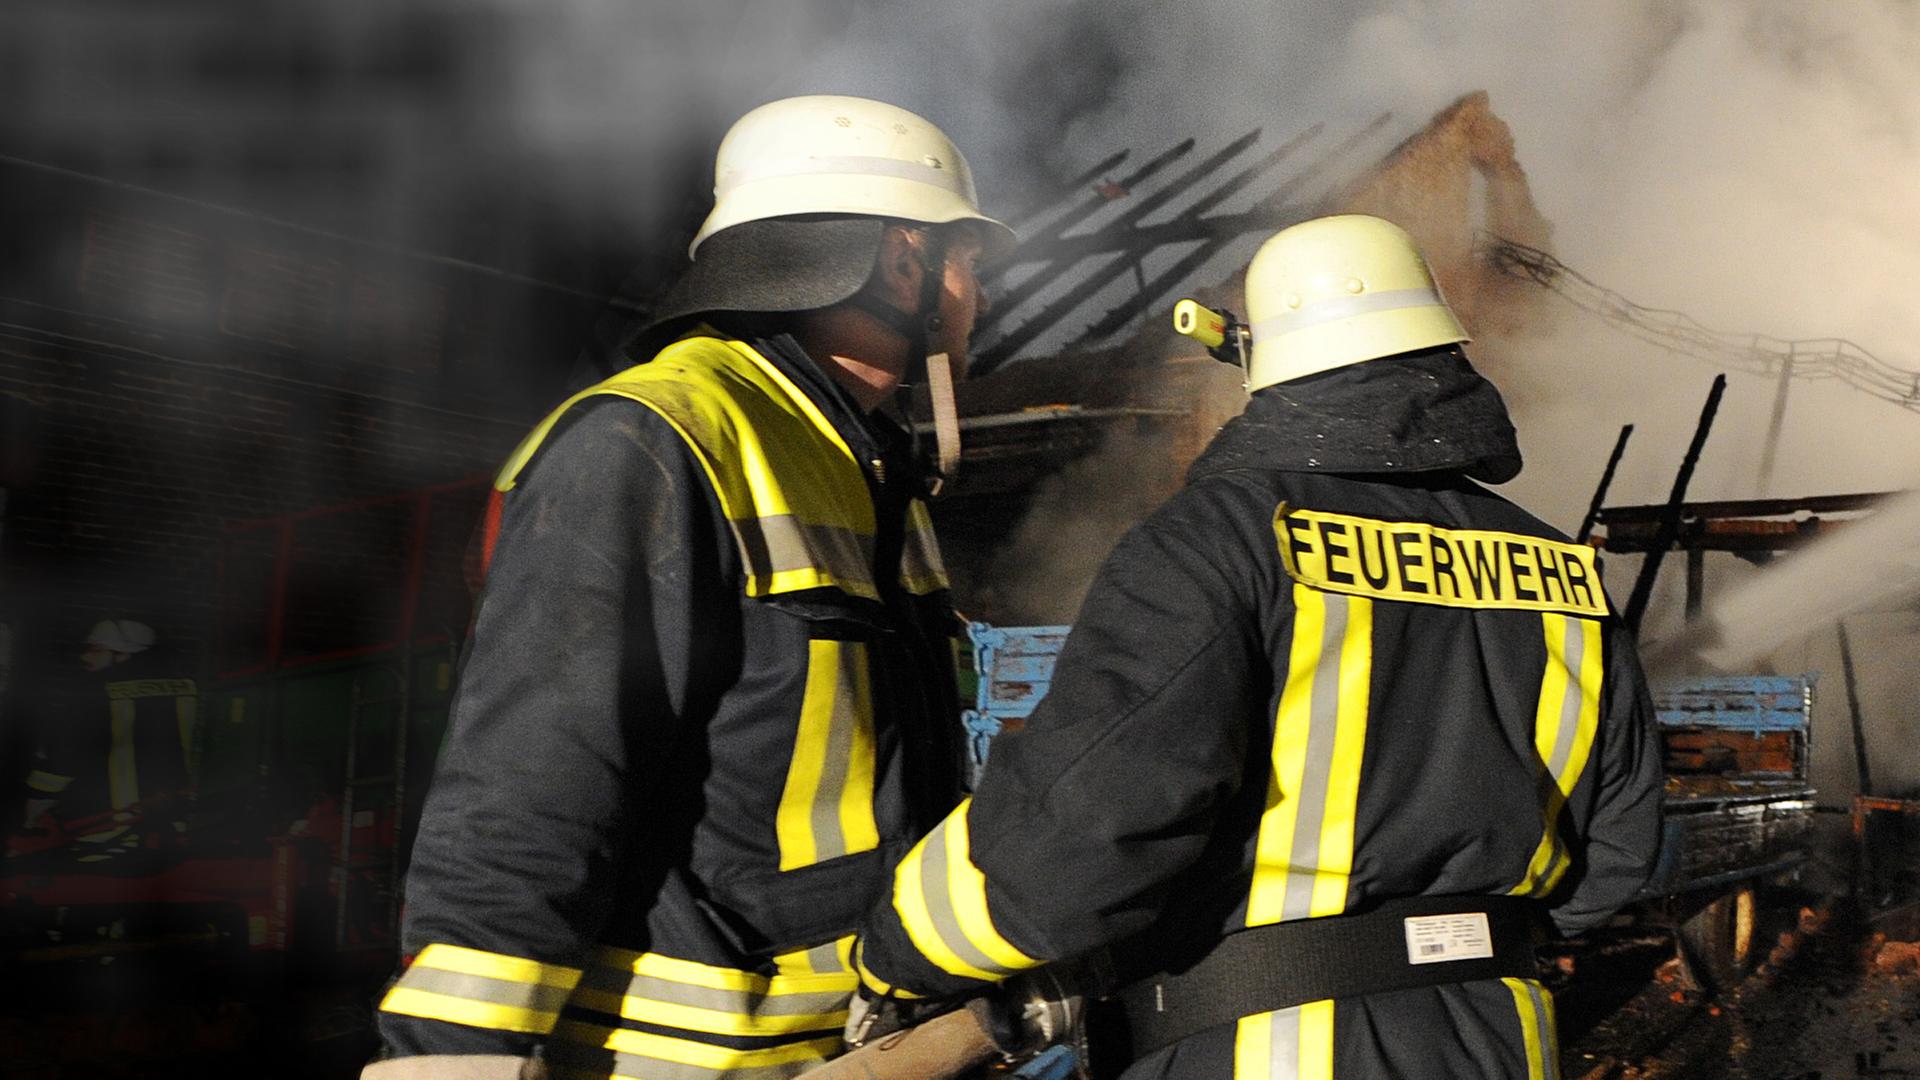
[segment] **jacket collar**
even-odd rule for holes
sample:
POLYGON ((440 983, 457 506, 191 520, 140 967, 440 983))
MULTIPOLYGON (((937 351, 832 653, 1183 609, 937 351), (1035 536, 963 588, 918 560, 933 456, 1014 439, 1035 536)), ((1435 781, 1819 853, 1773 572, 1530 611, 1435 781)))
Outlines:
POLYGON ((880 469, 882 476, 919 479, 921 471, 916 464, 912 436, 881 410, 863 411, 847 390, 834 381, 789 333, 777 333, 747 338, 751 346, 799 387, 819 408, 861 462, 863 470, 872 471, 874 461, 884 462, 880 469))
POLYGON ((1189 472, 1189 480, 1236 468, 1345 474, 1385 474, 1454 471, 1488 483, 1503 483, 1519 474, 1522 462, 1511 421, 1498 390, 1475 370, 1456 346, 1445 347, 1370 361, 1267 387, 1255 393, 1243 414, 1226 424, 1189 472))

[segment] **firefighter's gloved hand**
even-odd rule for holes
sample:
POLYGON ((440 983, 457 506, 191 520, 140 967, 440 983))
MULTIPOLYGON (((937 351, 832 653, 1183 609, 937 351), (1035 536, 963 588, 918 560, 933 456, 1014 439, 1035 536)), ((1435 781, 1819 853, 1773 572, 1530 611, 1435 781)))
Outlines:
POLYGON ((863 985, 850 1002, 848 1019, 843 1032, 843 1040, 848 1048, 857 1048, 875 1039, 884 1037, 909 1025, 901 1022, 899 1005, 903 1004, 891 996, 883 999, 871 997, 863 985))
POLYGON ((872 1028, 876 1026, 878 1017, 873 1012, 875 1004, 862 989, 855 993, 849 1005, 849 1015, 843 1030, 843 1042, 849 1048, 858 1048, 871 1038, 872 1028))
POLYGON ((856 1048, 920 1024, 962 1006, 963 1002, 953 999, 931 1000, 905 1000, 892 996, 873 996, 863 986, 850 1003, 848 1020, 842 1037, 849 1048, 856 1048))
POLYGON ((965 1007, 971 1012, 982 1029, 1003 1054, 1019 1054, 1038 1048, 1036 1032, 1024 1020, 1021 1003, 1006 993, 1004 987, 996 987, 994 991, 968 1001, 965 1007))

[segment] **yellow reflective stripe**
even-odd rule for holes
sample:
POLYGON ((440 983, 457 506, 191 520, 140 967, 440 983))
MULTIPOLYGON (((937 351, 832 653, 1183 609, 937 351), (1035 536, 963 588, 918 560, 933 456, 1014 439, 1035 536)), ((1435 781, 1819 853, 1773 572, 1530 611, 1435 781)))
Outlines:
POLYGON ((875 529, 871 497, 857 461, 831 424, 806 394, 745 343, 721 340, 701 333, 677 341, 648 363, 637 365, 567 400, 531 432, 509 458, 493 485, 501 492, 510 491, 562 416, 585 397, 616 394, 644 405, 667 421, 697 457, 733 532, 743 562, 746 594, 756 597, 829 586, 866 599, 879 597, 870 571, 875 529))
POLYGON ((909 504, 905 539, 901 560, 900 576, 903 587, 915 595, 924 595, 948 589, 950 585, 945 566, 938 546, 930 516, 924 503, 916 499, 909 504))
POLYGON ((1559 1080, 1558 1047, 1552 996, 1536 979, 1502 978, 1503 982, 1512 994, 1521 1031, 1523 1050, 1528 1070, 1528 1080, 1559 1080))
POLYGON ((1371 696, 1373 602, 1368 598, 1323 592, 1297 583, 1294 588, 1295 613, 1288 671, 1275 718, 1267 799, 1261 821, 1246 915, 1247 926, 1342 913, 1346 909, 1359 790, 1371 696))
POLYGON ((1246 922, 1248 926, 1265 925, 1282 920, 1299 807, 1298 798, 1305 766, 1314 680, 1320 664, 1325 613, 1325 594, 1296 583, 1293 590, 1295 608, 1287 674, 1276 717, 1266 807, 1261 818, 1246 922))
POLYGON ((1509 891, 1518 895, 1541 895, 1553 890, 1572 862, 1557 829, 1558 816, 1585 769, 1598 726, 1600 697, 1604 676, 1603 630, 1601 624, 1591 620, 1548 614, 1541 616, 1547 656, 1535 723, 1535 750, 1541 765, 1544 831, 1522 880, 1509 891))
POLYGON ((847 986, 844 975, 835 974, 772 976, 658 954, 602 946, 596 953, 594 963, 597 968, 610 968, 622 973, 642 975, 697 987, 743 992, 765 996, 812 993, 847 986))
POLYGON ((989 914, 984 874, 971 862, 967 826, 971 800, 964 801, 910 851, 895 872, 894 907, 911 942, 930 962, 949 974, 985 981, 997 981, 1016 971, 1038 966, 1040 962, 1028 956, 999 934, 989 914))
POLYGON ((808 948, 776 954, 773 958, 777 978, 819 974, 847 974, 853 971, 850 955, 855 936, 850 934, 835 940, 808 948))
POLYGON ((878 598, 870 570, 874 537, 844 527, 807 523, 791 514, 776 514, 753 518, 729 520, 751 581, 766 592, 749 591, 749 595, 794 591, 803 588, 834 587, 865 598, 878 598))
POLYGON ((827 440, 850 461, 857 460, 834 426, 808 395, 773 364, 744 342, 730 340, 725 343, 731 350, 759 369, 763 375, 777 385, 812 424, 818 434, 827 440))
POLYGON ((873 973, 869 967, 865 964, 861 945, 856 941, 850 955, 853 966, 861 983, 866 987, 881 996, 889 996, 909 1000, 921 999, 923 995, 895 986, 873 973))
POLYGON ((441 943, 427 945, 382 1000, 379 1010, 489 1029, 542 1034, 551 1030, 567 997, 581 977, 580 970, 521 958, 441 943))
POLYGON ((1002 975, 1038 966, 1042 962, 1027 955, 1002 936, 994 925, 989 909, 985 876, 972 862, 970 854, 970 836, 967 817, 971 806, 970 797, 950 815, 946 839, 949 892, 960 930, 971 945, 986 956, 994 965, 991 969, 1002 975))
POLYGON ((845 990, 837 996, 841 1007, 825 1011, 793 1014, 772 1014, 741 1010, 712 1009, 633 994, 624 994, 582 988, 574 992, 573 1002, 583 1007, 633 1020, 696 1032, 739 1037, 761 1037, 842 1029, 848 1017, 847 1003, 855 989, 853 976, 847 975, 845 990))
POLYGON ((1536 980, 1529 984, 1537 989, 1542 1018, 1542 1029, 1545 1039, 1543 1062, 1545 1075, 1552 1080, 1558 1080, 1559 1075, 1560 1047, 1558 1039, 1556 1003, 1552 992, 1536 980))
POLYGON ((162 679, 144 679, 115 681, 106 685, 107 696, 114 701, 165 696, 192 696, 197 694, 197 686, 194 680, 187 678, 166 678, 162 679))
POLYGON ((123 808, 140 800, 133 734, 136 708, 130 697, 110 701, 110 746, 107 758, 110 804, 113 809, 123 808))
POLYGON ((834 704, 838 696, 840 641, 818 640, 809 642, 809 661, 794 749, 782 795, 774 820, 779 853, 779 868, 783 871, 814 864, 818 861, 813 824, 814 805, 828 750, 828 734, 832 725, 834 704))
POLYGON ((1356 597, 1349 599, 1346 628, 1341 647, 1339 700, 1313 890, 1310 915, 1314 917, 1339 914, 1345 910, 1351 871, 1360 776, 1369 712, 1372 670, 1372 601, 1356 597))
POLYGON ((1333 1080, 1333 1066, 1335 1001, 1327 999, 1281 1010, 1241 1018, 1236 1022, 1233 1080, 1333 1080))
MULTIPOLYGON (((1536 758, 1543 770, 1549 770, 1555 747, 1561 738, 1562 720, 1565 710, 1570 675, 1563 658, 1567 619, 1563 616, 1542 615, 1547 657, 1544 667, 1534 726, 1536 758)), ((1547 794, 1545 809, 1546 827, 1521 881, 1508 892, 1525 896, 1533 891, 1543 879, 1559 851, 1559 840, 1556 832, 1555 795, 1547 794)), ((1543 779, 1543 793, 1547 790, 1543 779)))
MULTIPOLYGON (((935 832, 914 846, 896 869, 893 907, 913 946, 943 971, 991 981, 992 974, 967 965, 947 944, 932 923, 926 890, 923 886, 925 853, 930 839, 945 839, 938 828, 935 832)), ((870 974, 862 965, 862 978, 871 978, 870 974)))
POLYGON ((487 1029, 537 1034, 546 1034, 552 1030, 558 1018, 558 1010, 544 1011, 518 1006, 447 995, 396 985, 381 1002, 380 1011, 413 1016, 487 1029))
POLYGON ((722 1072, 821 1060, 841 1050, 841 1037, 838 1032, 826 1037, 760 1049, 744 1050, 635 1030, 613 1028, 567 1020, 554 1029, 555 1038, 578 1044, 582 1043, 620 1053, 722 1072))
POLYGON ((577 984, 582 974, 580 969, 545 963, 529 959, 443 943, 434 943, 426 946, 407 969, 436 970, 535 985, 571 988, 577 984))
POLYGON ((845 767, 836 802, 843 855, 877 849, 880 839, 874 805, 875 791, 876 744, 869 647, 863 643, 850 643, 843 655, 842 688, 846 695, 844 719, 836 719, 847 727, 848 740, 845 750, 845 767))
POLYGON ((1236 1023, 1233 1080, 1270 1080, 1274 1076, 1273 1059, 1273 1034, 1277 1012, 1241 1017, 1236 1023))
MULTIPOLYGON (((722 472, 706 445, 672 408, 632 390, 607 387, 599 391, 635 399, 663 418, 694 452, 715 491, 734 537, 747 579, 746 593, 755 597, 823 587, 839 588, 863 598, 878 599, 878 592, 871 580, 871 536, 843 526, 807 524, 790 513, 791 497, 765 465, 765 453, 756 434, 746 425, 735 425, 732 434, 742 442, 729 466, 743 471, 737 478, 730 472, 722 472)), ((571 400, 530 437, 527 446, 503 474, 508 485, 560 414, 572 405, 571 400)))
POLYGON ((1322 1000, 1300 1006, 1299 1037, 1299 1060, 1298 1077, 1302 1080, 1331 1080, 1334 1075, 1334 1036, 1335 1002, 1331 1000, 1322 1000))
POLYGON ((790 870, 878 847, 879 838, 873 805, 875 751, 868 653, 865 643, 821 639, 809 642, 809 662, 792 757, 775 820, 780 870, 790 870))
POLYGON ((833 1029, 845 1025, 847 1003, 858 982, 851 971, 766 975, 650 953, 602 949, 572 998, 580 1006, 626 1018, 704 1033, 740 1036, 768 1036, 833 1029))
POLYGON ((73 782, 73 777, 55 774, 42 770, 36 769, 27 777, 27 785, 31 790, 46 794, 60 794, 73 782))

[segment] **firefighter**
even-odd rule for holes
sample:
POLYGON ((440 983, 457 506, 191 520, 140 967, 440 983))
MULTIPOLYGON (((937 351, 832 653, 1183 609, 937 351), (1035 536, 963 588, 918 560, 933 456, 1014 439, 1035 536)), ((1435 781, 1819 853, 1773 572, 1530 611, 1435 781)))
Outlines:
POLYGON ((961 369, 982 298, 973 263, 1008 247, 1012 232, 980 211, 961 151, 925 118, 878 101, 818 95, 771 102, 740 118, 718 148, 714 207, 692 243, 693 260, 633 349, 643 361, 568 400, 528 436, 497 477, 497 539, 408 877, 402 951, 411 959, 378 1006, 384 1053, 367 1078, 567 1076, 788 1077, 837 1052, 855 985, 848 954, 857 919, 886 890, 886 870, 958 801, 960 756, 947 582, 925 507, 926 471, 907 431, 888 415, 901 385, 944 363, 961 369))
POLYGON ((190 765, 197 724, 198 690, 194 679, 181 677, 155 649, 158 638, 151 626, 130 618, 102 619, 91 628, 77 658, 88 690, 82 715, 58 722, 55 730, 43 731, 44 744, 27 782, 26 825, 55 825, 74 836, 77 861, 101 862, 140 846, 166 846, 183 830, 191 780, 190 765), (96 720, 102 699, 106 706, 105 725, 96 720), (161 835, 143 838, 142 827, 161 835))
POLYGON ((1509 481, 1522 463, 1503 400, 1461 351, 1467 338, 1408 234, 1378 217, 1342 214, 1284 229, 1258 251, 1247 273, 1250 401, 1191 468, 1187 484, 1108 557, 1064 646, 1048 693, 1021 732, 1000 737, 976 792, 905 857, 890 897, 863 924, 855 962, 873 999, 960 996, 1042 963, 1099 955, 1124 1018, 1126 1078, 1556 1077, 1554 1005, 1532 969, 1535 925, 1576 933, 1628 902, 1651 872, 1658 837, 1660 779, 1651 707, 1633 646, 1602 590, 1593 553, 1481 485, 1509 481))

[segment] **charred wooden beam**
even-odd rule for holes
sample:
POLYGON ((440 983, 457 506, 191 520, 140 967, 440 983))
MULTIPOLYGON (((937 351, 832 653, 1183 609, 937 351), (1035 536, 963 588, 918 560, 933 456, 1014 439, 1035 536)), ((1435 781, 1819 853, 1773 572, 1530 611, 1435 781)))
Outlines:
MULTIPOLYGON (((1200 181, 1239 154, 1258 137, 1260 130, 1256 129, 1196 165, 1161 189, 1140 200, 1114 222, 1101 231, 1101 235, 1132 231, 1138 222, 1200 181)), ((996 311, 1012 312, 1074 267, 1081 259, 1057 259, 1052 255, 1061 241, 1054 241, 1041 246, 1028 245, 1026 249, 1033 256, 1050 259, 1049 265, 995 298, 996 311)), ((1009 332, 1008 337, 1022 336, 1022 344, 1048 329, 1055 318, 1106 286, 1113 278, 1127 269, 1126 263, 1115 263, 1083 280, 1070 295, 1081 297, 1062 310, 1057 302, 1009 332)), ((1018 345, 1002 351, 1017 351, 1018 345)))
MULTIPOLYGON (((1879 492, 1773 499, 1695 502, 1681 504, 1682 515, 1690 519, 1757 518, 1786 516, 1801 513, 1819 514, 1866 510, 1891 493, 1879 492)), ((1606 508, 1601 511, 1597 519, 1599 524, 1612 529, 1620 525, 1659 521, 1668 509, 1666 504, 1606 508)))
MULTIPOLYGON (((1088 274, 1069 290, 1003 336, 981 355, 988 371, 1055 326, 1063 318, 1111 284, 1112 280, 1135 265, 1137 260, 1111 258, 1106 265, 1088 274)), ((1186 174, 1129 210, 1104 233, 1136 233, 1138 222, 1243 152, 1259 136, 1257 129, 1188 170, 1186 174)), ((998 301, 1012 311, 1058 277, 1042 273, 1030 278, 998 301)), ((1079 259, 1057 261, 1054 266, 1063 271, 1079 259)))
MULTIPOLYGON (((1170 268, 1143 282, 1138 291, 1139 304, 1118 307, 1087 330, 1074 344, 1115 333, 1138 312, 1139 305, 1150 302, 1178 285, 1207 260, 1217 254, 1226 241, 1216 238, 1213 242, 1204 243, 1180 259, 1170 268)), ((1270 171, 1295 150, 1315 137, 1324 129, 1324 125, 1316 124, 1273 150, 1263 158, 1244 169, 1179 216, 1178 221, 1200 222, 1207 212, 1243 189, 1254 180, 1270 171)), ((1302 178, 1296 177, 1288 184, 1297 187, 1302 178)))
POLYGON ((1042 217, 1048 210, 1071 198, 1121 164, 1131 155, 1131 149, 1123 149, 1111 155, 1085 170, 1066 183, 1057 193, 1043 200, 1032 202, 1009 215, 1007 219, 1017 233, 1023 228, 1042 217))
POLYGON ((1624 623, 1637 635, 1662 561, 1681 525, 1685 494, 1711 428, 1726 386, 1726 376, 1720 373, 1713 382, 1691 442, 1678 471, 1666 511, 1660 522, 1660 531, 1636 581, 1624 615, 1624 623))

